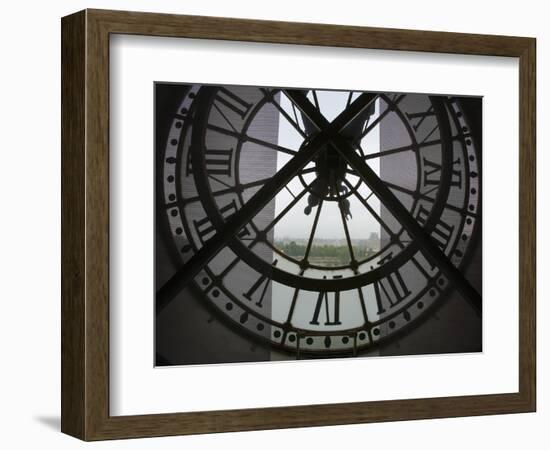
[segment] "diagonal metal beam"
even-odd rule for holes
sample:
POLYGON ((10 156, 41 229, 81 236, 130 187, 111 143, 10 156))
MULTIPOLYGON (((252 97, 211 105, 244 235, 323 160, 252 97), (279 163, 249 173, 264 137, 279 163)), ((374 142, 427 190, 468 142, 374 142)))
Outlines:
MULTIPOLYGON (((223 230, 219 231, 202 246, 185 265, 178 270, 156 293, 156 308, 157 314, 165 308, 170 302, 200 271, 217 253, 231 241, 234 237, 293 177, 303 167, 322 149, 329 139, 325 132, 319 132, 308 142, 306 142, 293 158, 280 170, 241 208, 225 222, 223 230)), ((372 94, 364 95, 356 99, 351 105, 335 118, 331 126, 325 118, 327 124, 326 128, 342 129, 364 111, 373 100, 372 94)))
POLYGON ((329 132, 330 129, 331 134, 342 133, 349 125, 353 124, 354 120, 364 113, 378 96, 378 94, 370 93, 363 93, 358 96, 356 100, 330 123, 320 112, 307 98, 301 90, 287 89, 283 91, 289 98, 311 122, 319 131, 329 132))
POLYGON ((280 190, 291 180, 293 176, 311 160, 327 141, 327 137, 321 133, 305 144, 291 160, 268 181, 234 214, 225 222, 223 231, 219 231, 209 239, 205 243, 156 293, 156 304, 157 314, 186 286, 217 253, 232 240, 235 236, 276 194, 280 190))
POLYGON ((351 144, 338 133, 343 128, 338 128, 336 133, 333 127, 337 124, 330 124, 300 91, 293 91, 288 94, 301 110, 319 130, 328 131, 333 146, 359 175, 384 205, 394 216, 420 246, 430 261, 438 266, 442 272, 446 275, 463 297, 473 308, 481 316, 482 306, 481 296, 462 274, 458 268, 454 266, 427 232, 415 219, 379 177, 355 151, 351 144))
POLYGON ((352 168, 356 170, 369 187, 414 239, 429 259, 438 266, 464 298, 473 308, 481 316, 482 308, 482 300, 481 296, 460 271, 447 257, 426 231, 409 212, 401 202, 376 174, 350 146, 347 142, 337 135, 332 140, 334 146, 341 154, 352 168))

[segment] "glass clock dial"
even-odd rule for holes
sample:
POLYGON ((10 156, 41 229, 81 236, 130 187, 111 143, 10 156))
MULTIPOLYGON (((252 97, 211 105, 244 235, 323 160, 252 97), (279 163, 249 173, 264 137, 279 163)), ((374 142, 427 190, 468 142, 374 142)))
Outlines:
MULTIPOLYGON (((157 293, 157 307, 179 300, 178 294, 187 282, 199 289, 201 299, 216 311, 216 316, 231 324, 248 338, 299 356, 356 355, 373 349, 419 325, 458 284, 466 297, 472 288, 460 272, 477 242, 480 225, 480 154, 460 99, 448 96, 250 87, 189 85, 172 121, 161 162, 158 204, 180 270, 157 293)), ((478 307, 479 298, 466 299, 478 307)))

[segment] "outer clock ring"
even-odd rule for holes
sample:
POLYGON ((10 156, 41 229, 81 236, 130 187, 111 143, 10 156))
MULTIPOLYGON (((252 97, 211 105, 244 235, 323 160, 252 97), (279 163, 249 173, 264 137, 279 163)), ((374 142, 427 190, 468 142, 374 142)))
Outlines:
MULTIPOLYGON (((368 332, 370 337, 370 333, 374 330, 377 325, 385 323, 389 321, 393 316, 398 315, 401 311, 396 311, 391 315, 387 316, 382 320, 378 322, 373 322, 368 330, 363 327, 359 327, 355 329, 348 329, 344 331, 346 332, 340 331, 330 332, 324 331, 316 333, 310 330, 301 330, 294 327, 288 328, 289 332, 293 332, 297 333, 304 332, 311 335, 313 334, 317 334, 321 336, 341 336, 346 333, 350 334, 357 333, 361 332, 361 330, 368 332)), ((270 339, 264 339, 256 333, 244 327, 241 328, 246 331, 250 334, 256 338, 258 338, 262 341, 267 342, 272 346, 281 348, 289 351, 293 351, 293 346, 288 344, 288 342, 283 342, 277 343, 270 339)), ((309 349, 303 349, 304 353, 320 354, 329 353, 333 354, 342 353, 342 350, 332 349, 325 349, 319 350, 309 349)), ((369 339, 367 344, 363 346, 358 346, 359 351, 370 349, 380 344, 377 340, 375 343, 372 339, 369 339)), ((275 326, 280 326, 281 324, 275 321, 262 317, 262 320, 275 326)), ((415 321, 410 323, 407 327, 400 328, 399 333, 406 329, 410 328, 414 323, 418 323, 421 321, 419 316, 415 321)), ((390 261, 388 264, 392 263, 399 267, 399 256, 404 253, 402 252, 396 256, 394 260, 390 261)), ((444 290, 439 296, 440 297, 445 295, 445 294, 450 288, 448 285, 444 290)), ((414 303, 422 294, 422 292, 408 303, 414 303)), ((251 310, 248 312, 252 315, 257 315, 257 312, 251 310)), ((433 309, 438 302, 431 304, 429 309, 433 309)), ((239 304, 244 309, 246 309, 246 304, 239 304)), ((444 163, 443 167, 447 167, 448 165, 444 163)), ((466 257, 460 261, 465 262, 466 257)), ((425 291, 429 290, 427 286, 424 290, 425 291)), ((197 133, 193 133, 193 137, 197 135, 197 133)), ((304 289, 303 284, 299 288, 304 289)), ((194 166, 200 166, 200 162, 199 163, 194 166)), ((219 306, 214 303, 215 306, 219 308, 219 306)), ((349 353, 349 351, 344 351, 344 353, 349 353)), ((339 290, 344 290, 346 289, 339 288, 339 290)), ((235 303, 241 303, 236 300, 235 303)), ((424 318, 426 317, 426 314, 423 314, 424 318)), ((208 267, 204 268, 208 271, 208 267)), ((319 280, 315 280, 316 283, 319 280)), ((384 339, 384 343, 387 339, 384 339)), ((203 165, 200 167, 205 167, 203 165)), ((444 204, 445 199, 443 199, 444 204)), ((213 221, 214 225, 216 223, 213 221)), ((437 217, 434 219, 437 220, 437 217)), ((440 275, 437 275, 435 278, 440 275)), ((236 239, 233 241, 237 241, 236 239)), ((393 336, 392 334, 390 338, 393 336)))

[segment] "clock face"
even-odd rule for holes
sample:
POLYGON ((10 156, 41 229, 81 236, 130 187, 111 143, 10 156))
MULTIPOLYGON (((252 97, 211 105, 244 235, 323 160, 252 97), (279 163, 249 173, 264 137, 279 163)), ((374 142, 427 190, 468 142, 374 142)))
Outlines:
MULTIPOLYGON (((473 258, 479 260, 481 215, 481 160, 480 135, 475 128, 481 100, 421 94, 286 89, 266 87, 183 85, 172 99, 172 111, 163 121, 167 130, 157 142, 157 228, 172 265, 157 280, 157 322, 176 303, 183 315, 187 304, 208 310, 209 319, 231 330, 239 343, 250 342, 291 358, 368 355, 410 335, 429 341, 439 338, 429 333, 430 322, 451 296, 478 322, 481 314, 480 274, 467 274, 473 258)), ((195 336, 212 334, 207 324, 195 336)), ((172 322, 170 336, 177 335, 178 325, 172 322)), ((189 345, 179 339, 175 346, 189 345)), ((463 351, 459 343, 454 351, 463 351)), ((220 362, 214 358, 202 362, 220 362)))

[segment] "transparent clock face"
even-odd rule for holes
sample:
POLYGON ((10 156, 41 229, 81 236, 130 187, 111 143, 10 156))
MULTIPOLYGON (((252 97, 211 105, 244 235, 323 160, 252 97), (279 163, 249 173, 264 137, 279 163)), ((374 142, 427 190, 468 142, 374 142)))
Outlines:
POLYGON ((157 364, 165 365, 437 352, 437 340, 443 352, 481 351, 481 234, 481 99, 421 94, 367 92, 244 86, 218 86, 191 84, 156 84, 156 196, 157 364), (442 327, 440 315, 450 322, 442 327), (199 350, 192 342, 202 342, 199 350), (474 330, 465 337, 464 329, 474 330))

